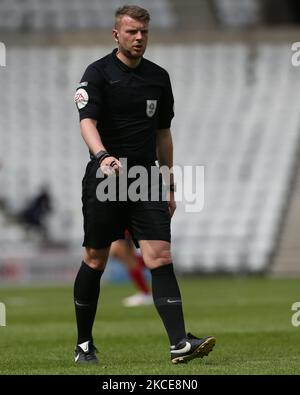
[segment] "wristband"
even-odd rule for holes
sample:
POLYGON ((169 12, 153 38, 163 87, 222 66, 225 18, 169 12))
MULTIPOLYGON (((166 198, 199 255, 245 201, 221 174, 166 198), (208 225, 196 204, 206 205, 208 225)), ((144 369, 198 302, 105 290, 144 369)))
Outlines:
POLYGON ((176 190, 176 184, 173 183, 173 184, 168 185, 168 187, 171 192, 175 192, 176 190))
POLYGON ((110 157, 110 156, 107 151, 103 150, 99 151, 98 154, 97 152, 95 156, 96 158, 99 162, 101 165, 101 163, 105 158, 110 157))

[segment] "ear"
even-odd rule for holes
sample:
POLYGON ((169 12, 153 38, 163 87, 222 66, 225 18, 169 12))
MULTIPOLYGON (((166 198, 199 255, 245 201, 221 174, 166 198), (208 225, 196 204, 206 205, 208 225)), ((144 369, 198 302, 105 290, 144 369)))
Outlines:
POLYGON ((119 42, 118 37, 118 31, 115 29, 113 29, 112 32, 113 37, 116 42, 118 43, 119 42))

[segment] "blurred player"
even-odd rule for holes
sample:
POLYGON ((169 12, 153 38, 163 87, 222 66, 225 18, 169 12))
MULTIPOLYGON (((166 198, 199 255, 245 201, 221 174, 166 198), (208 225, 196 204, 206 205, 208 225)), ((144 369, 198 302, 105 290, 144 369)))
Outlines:
POLYGON ((137 255, 130 237, 129 237, 127 233, 124 240, 121 239, 112 243, 110 251, 110 255, 118 259, 122 263, 126 265, 129 276, 139 292, 133 295, 126 298, 122 301, 123 305, 127 307, 132 307, 144 305, 148 305, 153 303, 153 299, 151 293, 144 276, 143 271, 143 262, 142 257, 137 255))
POLYGON ((164 179, 168 191, 167 196, 162 185, 162 175, 155 161, 169 169, 173 168, 173 147, 170 126, 174 115, 173 108, 174 103, 171 85, 168 73, 161 67, 143 57, 147 45, 150 16, 147 10, 137 6, 124 6, 117 10, 115 17, 115 27, 112 32, 118 47, 106 56, 88 66, 82 78, 75 95, 75 100, 80 116, 81 133, 90 151, 91 159, 87 166, 83 182, 83 192, 84 238, 85 254, 74 284, 74 298, 78 335, 75 358, 76 363, 98 363, 92 333, 100 289, 100 280, 105 268, 112 242, 123 237, 124 229, 129 229, 135 242, 139 244, 146 267, 150 269, 152 280, 152 292, 154 304, 165 327, 170 343, 170 355, 172 363, 176 364, 207 355, 212 349, 215 343, 215 338, 211 336, 198 338, 186 332, 183 314, 181 295, 173 267, 171 252, 170 221, 176 207, 173 178, 172 174, 164 179), (121 186, 117 198, 105 199, 105 185, 114 184, 116 179, 125 181, 127 199, 123 199, 121 186), (145 199, 136 199, 131 188, 139 181, 143 181, 140 191, 145 199), (142 171, 144 177, 129 177, 129 173, 132 169, 136 173, 137 168, 142 171), (121 170, 120 158, 126 159, 128 173, 123 169, 124 175, 121 170))

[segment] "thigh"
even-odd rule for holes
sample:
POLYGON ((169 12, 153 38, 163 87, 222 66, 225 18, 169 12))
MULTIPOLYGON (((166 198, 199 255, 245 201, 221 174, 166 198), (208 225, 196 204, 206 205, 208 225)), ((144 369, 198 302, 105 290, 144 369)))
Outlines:
POLYGON ((129 228, 133 236, 134 240, 160 240, 170 242, 170 223, 171 219, 167 199, 166 201, 165 191, 162 180, 162 176, 157 166, 152 166, 148 171, 148 187, 144 194, 145 200, 139 200, 135 202, 131 201, 129 203, 129 209, 130 221, 129 228))
POLYGON ((170 223, 171 219, 167 201, 140 201, 131 203, 130 216, 130 222, 129 227, 134 239, 137 240, 160 240, 168 242, 171 240, 170 223))
POLYGON ((83 246, 95 249, 99 249, 107 247, 114 241, 123 237, 127 219, 127 214, 124 206, 124 202, 112 201, 99 201, 96 194, 98 185, 102 181, 96 178, 96 173, 99 167, 98 163, 96 161, 92 161, 88 164, 82 184, 82 209, 84 221, 84 237, 83 246))

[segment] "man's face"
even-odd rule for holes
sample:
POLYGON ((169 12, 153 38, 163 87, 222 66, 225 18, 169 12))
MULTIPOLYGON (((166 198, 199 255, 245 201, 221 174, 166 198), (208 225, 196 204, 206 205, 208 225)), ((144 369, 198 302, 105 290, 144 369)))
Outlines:
POLYGON ((148 22, 139 21, 132 18, 126 15, 124 15, 121 19, 116 29, 114 29, 114 33, 119 42, 119 49, 123 55, 124 55, 128 58, 134 59, 138 59, 143 56, 146 49, 148 38, 148 22))

